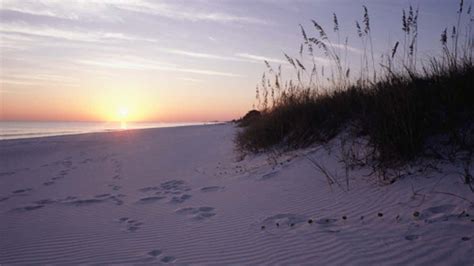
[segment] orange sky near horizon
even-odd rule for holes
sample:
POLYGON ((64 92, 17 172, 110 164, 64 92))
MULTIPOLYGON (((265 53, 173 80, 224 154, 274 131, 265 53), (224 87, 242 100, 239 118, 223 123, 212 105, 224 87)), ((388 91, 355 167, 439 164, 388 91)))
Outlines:
POLYGON ((249 99, 243 99, 239 102, 223 102, 221 97, 212 97, 200 95, 177 96, 173 95, 159 97, 161 93, 141 93, 132 90, 121 94, 105 90, 101 91, 84 93, 72 91, 68 93, 54 94, 50 93, 45 94, 40 90, 36 93, 29 93, 28 98, 22 93, 2 93, 0 107, 0 120, 20 121, 104 121, 108 122, 125 120, 135 122, 191 122, 224 121, 231 120, 243 116, 247 110, 245 101, 249 99), (122 114, 125 109, 127 114, 122 114))
POLYGON ((195 73, 183 74, 179 71, 159 71, 151 69, 118 68, 107 66, 85 65, 71 70, 67 68, 55 70, 55 74, 45 73, 36 69, 30 69, 22 70, 21 77, 26 76, 26 80, 16 80, 2 77, 9 76, 9 69, 3 68, 0 74, 0 120, 55 121, 103 121, 107 122, 125 120, 135 122, 191 122, 224 121, 235 119, 241 117, 252 107, 253 100, 253 93, 240 88, 253 88, 254 81, 238 77, 215 75, 201 75, 195 73), (122 109, 127 109, 127 114, 124 118, 120 113, 122 109))

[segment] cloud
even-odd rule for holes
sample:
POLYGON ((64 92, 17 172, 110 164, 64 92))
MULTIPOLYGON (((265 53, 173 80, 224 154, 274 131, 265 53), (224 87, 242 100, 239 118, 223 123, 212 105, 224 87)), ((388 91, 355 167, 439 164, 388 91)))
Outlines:
POLYGON ((174 49, 161 49, 164 51, 168 53, 182 55, 192 57, 209 59, 228 60, 237 60, 239 59, 235 58, 224 56, 217 55, 205 53, 201 53, 189 51, 174 49))
POLYGON ((19 41, 30 41, 31 39, 24 37, 18 37, 18 35, 24 35, 47 38, 63 39, 68 41, 91 42, 119 41, 132 41, 155 42, 157 40, 129 35, 123 33, 117 32, 86 31, 76 30, 68 30, 45 26, 36 26, 23 23, 0 23, 0 33, 2 33, 2 39, 5 34, 16 35, 15 39, 19 41))
POLYGON ((13 11, 31 15, 45 16, 63 19, 74 20, 93 20, 110 21, 114 22, 119 21, 123 21, 123 19, 118 13, 113 11, 120 10, 164 17, 172 19, 194 21, 204 21, 226 23, 265 24, 271 24, 267 21, 262 19, 219 12, 211 12, 193 9, 188 6, 179 6, 174 3, 170 4, 156 1, 134 0, 102 0, 68 1, 46 0, 39 1, 23 0, 2 0, 1 10, 13 11))
POLYGON ((213 71, 215 70, 199 69, 187 68, 179 66, 168 64, 160 64, 152 62, 143 61, 141 62, 139 61, 133 62, 129 60, 112 60, 107 59, 103 60, 77 60, 76 62, 81 64, 92 65, 101 67, 112 68, 126 69, 137 70, 156 70, 176 72, 180 72, 198 74, 214 76, 237 77, 244 77, 241 75, 227 72, 213 71))
MULTIPOLYGON (((10 79, 6 79, 2 78, 0 81, 0 84, 5 84, 18 85, 33 86, 38 85, 37 82, 26 81, 10 79)), ((0 90, 1 93, 8 93, 12 94, 16 92, 13 90, 0 90)))
POLYGON ((235 55, 242 58, 250 59, 255 61, 259 61, 261 62, 265 61, 273 63, 283 64, 287 64, 289 62, 278 59, 268 57, 257 55, 250 54, 246 53, 239 53, 235 55))
MULTIPOLYGON (((272 58, 259 55, 255 55, 246 53, 239 53, 235 55, 237 56, 249 59, 254 60, 254 62, 261 62, 266 61, 270 63, 274 63, 282 65, 288 67, 292 68, 291 67, 288 62, 288 61, 272 58)), ((326 58, 322 57, 314 56, 314 61, 320 63, 320 64, 329 65, 333 63, 332 61, 326 58)), ((311 65, 312 64, 312 60, 309 58, 305 58, 305 60, 301 60, 302 63, 311 65)))
POLYGON ((348 45, 340 44, 328 43, 330 42, 323 41, 326 45, 331 46, 338 49, 343 50, 348 49, 346 50, 354 53, 361 54, 363 53, 363 51, 359 49, 348 45))
POLYGON ((39 16, 44 16, 62 19, 82 21, 107 21, 112 22, 123 21, 120 17, 110 12, 108 12, 109 4, 118 3, 121 1, 111 0, 103 0, 69 1, 47 0, 2 0, 2 5, 0 5, 0 10, 13 11, 25 14, 39 16))
POLYGON ((196 83, 204 82, 203 81, 202 79, 189 78, 184 77, 180 78, 177 79, 185 81, 196 83))
POLYGON ((129 3, 122 3, 114 6, 117 8, 130 11, 170 18, 173 19, 195 21, 207 21, 214 22, 229 23, 262 24, 264 25, 271 24, 269 21, 257 18, 235 15, 219 12, 208 12, 197 10, 192 10, 183 6, 179 6, 156 2, 150 2, 137 0, 129 3))
POLYGON ((3 73, 1 76, 0 83, 18 85, 23 85, 32 86, 40 84, 49 84, 47 85, 56 84, 60 84, 70 86, 78 86, 77 81, 79 80, 72 77, 56 75, 52 74, 40 73, 32 73, 27 75, 23 74, 7 74, 3 73))
POLYGON ((183 50, 175 49, 161 49, 159 50, 167 53, 181 55, 191 57, 206 59, 224 60, 227 61, 248 62, 254 63, 256 61, 247 59, 229 56, 225 56, 213 54, 196 52, 183 50))

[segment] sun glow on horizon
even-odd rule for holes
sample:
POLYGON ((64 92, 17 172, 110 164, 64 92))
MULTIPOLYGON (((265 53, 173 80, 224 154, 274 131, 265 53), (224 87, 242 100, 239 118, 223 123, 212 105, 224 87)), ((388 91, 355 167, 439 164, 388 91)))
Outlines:
POLYGON ((127 129, 127 124, 129 113, 129 108, 125 106, 120 106, 117 111, 117 115, 119 122, 120 120, 120 125, 121 129, 127 129))
POLYGON ((117 111, 117 115, 120 121, 126 121, 128 118, 129 112, 129 108, 125 106, 120 106, 122 107, 119 107, 117 111))

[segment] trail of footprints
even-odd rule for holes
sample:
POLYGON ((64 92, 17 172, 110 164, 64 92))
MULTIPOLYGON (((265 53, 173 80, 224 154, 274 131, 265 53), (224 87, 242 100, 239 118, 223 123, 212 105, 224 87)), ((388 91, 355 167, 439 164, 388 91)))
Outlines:
POLYGON ((154 186, 146 187, 139 189, 140 192, 147 194, 145 197, 140 198, 137 202, 139 204, 153 203, 164 199, 168 199, 168 203, 177 204, 183 203, 193 197, 189 194, 185 194, 192 189, 182 180, 171 180, 162 183, 158 186, 154 186))
POLYGON ((0 197, 0 203, 8 200, 13 197, 18 196, 23 196, 30 195, 28 194, 34 190, 31 188, 21 188, 23 189, 18 189, 11 192, 10 195, 6 196, 4 196, 0 197))
MULTIPOLYGON (((145 204, 152 203, 166 199, 168 199, 168 203, 173 204, 180 204, 185 202, 193 196, 184 193, 191 191, 190 187, 182 180, 171 180, 162 183, 158 186, 150 186, 139 189, 140 192, 148 194, 148 195, 139 199, 136 203, 139 204, 145 204)), ((193 220, 204 220, 212 217, 216 215, 214 207, 204 206, 202 207, 191 207, 179 208, 174 212, 177 214, 186 216, 193 220)), ((208 186, 200 189, 200 191, 204 193, 221 191, 225 187, 215 186, 208 186)))
POLYGON ((74 196, 70 196, 63 198, 53 199, 49 198, 36 201, 29 205, 25 206, 18 207, 10 210, 12 212, 20 212, 36 210, 53 204, 59 204, 67 206, 76 206, 74 207, 86 206, 99 203, 110 202, 116 205, 121 205, 124 203, 123 198, 127 196, 120 194, 114 195, 106 193, 107 194, 99 194, 89 198, 82 198, 74 196))
MULTIPOLYGON (((64 198, 54 199, 44 199, 36 201, 29 205, 15 208, 10 210, 12 212, 22 212, 40 209, 52 204, 58 204, 70 206, 76 206, 76 207, 108 202, 118 205, 125 204, 123 199, 127 196, 123 194, 102 193, 91 197, 83 197, 69 196, 64 198)), ((57 175, 53 177, 48 181, 43 183, 43 185, 48 186, 55 184, 58 180, 66 177, 70 171, 75 169, 70 156, 62 160, 50 164, 46 164, 41 167, 56 166, 60 166, 64 169, 60 170, 57 175)), ((14 190, 10 196, 0 198, 0 202, 8 200, 12 196, 21 195, 26 195, 34 189, 31 188, 14 190)), ((112 158, 112 162, 114 165, 114 174, 115 172, 114 180, 118 176, 120 176, 121 164, 118 160, 112 158)), ((120 191, 121 186, 114 184, 110 184, 109 187, 115 192, 120 191)), ((89 158, 81 161, 82 164, 92 162, 94 161, 89 158)), ((104 160, 108 158, 108 156, 104 156, 104 160)))
MULTIPOLYGON (((158 186, 140 188, 139 191, 148 195, 137 200, 135 204, 148 204, 153 203, 167 199, 169 204, 181 204, 193 197, 189 194, 184 194, 191 190, 184 180, 171 180, 162 183, 158 186)), ((15 208, 11 210, 15 212, 32 211, 54 204, 58 204, 77 207, 109 202, 118 205, 124 205, 125 194, 104 193, 89 197, 81 197, 71 196, 56 199, 52 198, 48 198, 36 201, 29 205, 15 208)), ((178 209, 175 213, 190 216, 195 220, 201 220, 209 218, 216 214, 213 207, 190 207, 178 209)), ((219 191, 225 188, 218 186, 208 186, 200 189, 201 192, 206 193, 219 191)), ((25 188, 12 191, 12 195, 26 195, 34 189, 29 188, 25 188)), ((117 191, 121 187, 117 185, 112 185, 112 190, 117 191)), ((8 200, 10 197, 1 197, 0 202, 8 200)), ((127 223, 130 223, 127 217, 127 223)))
POLYGON ((50 186, 55 184, 59 180, 64 178, 68 175, 70 171, 76 169, 76 168, 77 167, 73 166, 72 157, 67 157, 62 160, 54 162, 50 164, 41 165, 43 166, 41 167, 55 166, 59 166, 63 168, 53 177, 43 183, 44 186, 50 186))
POLYGON ((0 177, 3 177, 15 175, 21 172, 29 171, 32 169, 28 167, 23 167, 25 168, 18 168, 11 171, 0 172, 0 177))
MULTIPOLYGON (((105 203, 111 203, 117 205, 123 205, 126 195, 116 193, 122 188, 117 182, 121 181, 122 163, 118 160, 114 158, 103 157, 104 161, 108 159, 112 162, 113 168, 113 173, 112 182, 107 185, 112 191, 111 193, 105 193, 99 194, 89 197, 68 196, 64 198, 48 198, 35 201, 28 205, 11 209, 10 212, 15 212, 19 213, 32 211, 44 208, 51 205, 58 205, 79 207, 105 203)), ((138 190, 145 195, 137 200, 134 204, 148 204, 166 200, 170 204, 183 204, 193 197, 189 193, 191 189, 184 180, 170 180, 155 186, 145 187, 138 190)), ((208 219, 216 215, 215 208, 206 206, 200 207, 186 207, 177 209, 174 214, 183 215, 192 220, 200 221, 208 219)), ((42 184, 45 186, 49 186, 66 177, 70 171, 75 169, 72 161, 70 157, 50 164, 43 165, 43 167, 54 165, 63 167, 54 177, 42 184)), ((129 217, 122 217, 116 220, 122 227, 124 231, 132 233, 140 230, 144 223, 137 219, 133 219, 129 217)), ((164 255, 161 250, 155 249, 147 253, 147 261, 157 261, 161 263, 171 263, 177 261, 174 256, 164 255)), ((20 195, 27 195, 34 189, 30 188, 22 188, 11 192, 11 196, 0 197, 0 202, 7 201, 10 197, 20 195)), ((198 190, 203 193, 210 193, 224 190, 224 187, 218 186, 206 186, 198 190)), ((78 163, 85 164, 95 162, 90 158, 86 158, 78 163)))
POLYGON ((189 207, 181 208, 175 211, 175 213, 182 215, 186 215, 187 216, 193 220, 204 220, 212 217, 216 215, 215 210, 213 207, 203 206, 205 207, 189 207))
MULTIPOLYGON (((338 226, 348 223, 360 222, 364 223, 367 217, 363 216, 351 219, 351 222, 347 216, 342 216, 341 219, 329 218, 313 219, 303 215, 287 213, 277 214, 263 219, 260 223, 260 229, 263 231, 272 231, 288 228, 292 229, 302 226, 320 225, 317 227, 324 232, 333 233, 338 233, 343 229, 338 226)), ((467 223, 474 223, 474 220, 466 210, 459 212, 455 205, 446 204, 448 205, 443 205, 426 208, 420 212, 418 211, 413 212, 412 217, 402 217, 399 215, 392 217, 397 223, 405 224, 415 230, 422 224, 428 224, 451 221, 467 223)), ((414 241, 419 239, 421 235, 411 232, 414 230, 408 230, 412 233, 408 233, 402 237, 408 241, 414 241)), ((380 218, 381 222, 388 221, 383 213, 378 212, 375 216, 376 220, 380 218)), ((464 236, 460 239, 463 241, 467 241, 471 240, 471 236, 464 236)))
MULTIPOLYGON (((62 168, 55 174, 56 175, 43 183, 44 186, 49 186, 55 184, 59 180, 64 178, 68 175, 70 171, 76 169, 72 162, 72 157, 67 157, 63 159, 52 163, 50 163, 41 165, 40 167, 59 166, 62 168)), ((0 196, 0 203, 8 200, 13 197, 18 196, 25 196, 30 194, 34 189, 32 188, 20 188, 22 189, 17 189, 11 192, 10 195, 4 196, 0 196)), ((29 168, 20 168, 22 169, 17 169, 13 171, 0 173, 0 176, 16 175, 15 174, 20 173, 18 172, 33 170, 29 168)), ((32 206, 23 207, 28 210, 32 210, 42 208, 37 206, 32 207, 32 206)))

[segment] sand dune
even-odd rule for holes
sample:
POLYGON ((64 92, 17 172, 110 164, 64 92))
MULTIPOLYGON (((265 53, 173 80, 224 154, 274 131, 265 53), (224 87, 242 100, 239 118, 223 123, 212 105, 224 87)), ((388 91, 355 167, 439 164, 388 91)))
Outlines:
POLYGON ((232 124, 138 130, 4 141, 0 141, 0 264, 21 263, 54 263, 59 264, 102 263, 263 264, 400 265, 472 265, 474 261, 474 196, 460 178, 460 168, 448 165, 442 166, 442 172, 426 171, 400 180, 389 186, 380 185, 368 170, 351 172, 349 186, 329 186, 325 176, 315 169, 307 157, 322 163, 337 176, 342 176, 343 171, 336 154, 317 147, 273 157, 268 155, 248 156, 241 160, 234 150, 233 139, 236 130, 232 124), (446 194, 451 193, 465 199, 446 194))

